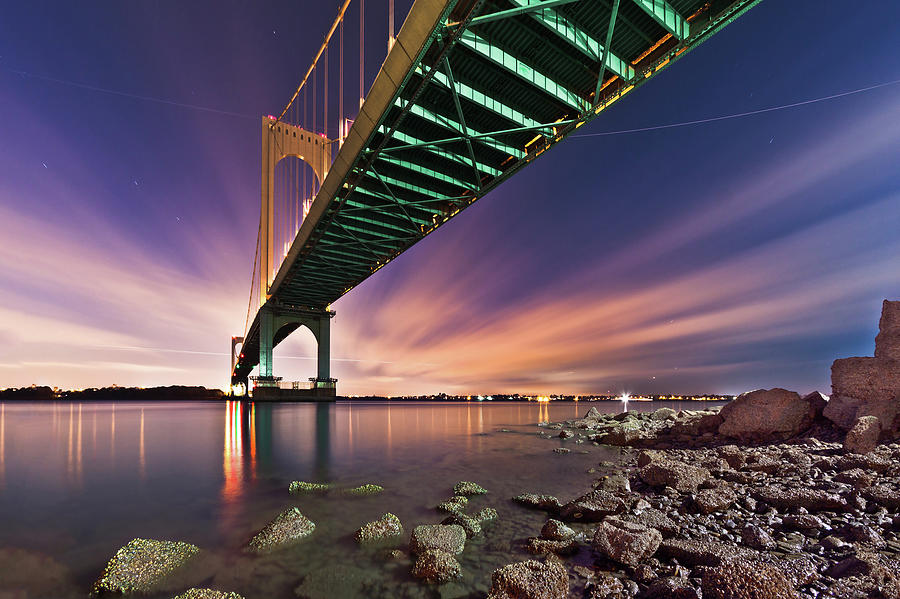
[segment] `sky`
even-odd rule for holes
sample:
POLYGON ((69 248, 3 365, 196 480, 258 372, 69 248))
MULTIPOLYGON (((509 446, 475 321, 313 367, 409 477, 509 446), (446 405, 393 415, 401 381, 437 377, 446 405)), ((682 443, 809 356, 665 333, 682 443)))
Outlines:
MULTIPOLYGON (((342 394, 641 393, 738 393, 758 387, 830 392, 829 369, 834 358, 872 354, 882 299, 900 299, 900 124, 900 3, 867 0, 858 11, 836 2, 766 0, 401 256, 333 305, 332 370, 342 394), (874 86, 866 91, 775 111, 676 127, 657 127, 801 102, 874 86)), ((281 112, 337 11, 336 2, 96 2, 7 2, 0 11, 0 388, 40 384, 62 387, 189 384, 222 387, 228 384, 230 337, 244 330, 259 208, 259 116, 281 112)), ((291 381, 315 375, 313 335, 302 328, 275 350, 275 373, 291 381)), ((366 2, 366 80, 371 81, 386 51, 387 0, 366 2)), ((398 2, 398 26, 411 2, 398 2)))

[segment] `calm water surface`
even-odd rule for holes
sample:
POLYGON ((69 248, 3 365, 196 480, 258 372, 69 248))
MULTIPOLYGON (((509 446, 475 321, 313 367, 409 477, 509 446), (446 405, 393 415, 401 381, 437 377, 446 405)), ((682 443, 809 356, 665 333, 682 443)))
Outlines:
MULTIPOLYGON (((83 597, 115 551, 134 537, 185 540, 207 550, 202 562, 185 580, 174 582, 173 592, 200 585, 241 592, 247 599, 294 597, 294 588, 307 578, 307 588, 321 588, 321 597, 471 597, 488 591, 492 569, 527 556, 521 541, 540 532, 543 514, 519 508, 508 499, 522 492, 550 493, 566 500, 590 489, 589 468, 618 456, 614 448, 539 438, 537 422, 580 418, 592 405, 605 412, 623 411, 621 402, 581 402, 531 403, 338 403, 334 404, 184 403, 0 403, 0 597, 83 597), (359 549, 351 535, 361 525, 389 511, 398 515, 408 531, 418 524, 440 522, 443 516, 432 507, 452 494, 452 487, 458 480, 475 480, 491 492, 470 502, 470 514, 485 506, 496 507, 501 517, 481 538, 470 541, 460 559, 465 578, 438 591, 410 579, 408 562, 389 559, 384 550, 359 549), (314 534, 298 546, 262 558, 245 555, 240 547, 273 516, 294 504, 318 525, 314 534), (286 490, 290 480, 307 480, 349 486, 370 482, 385 486, 385 492, 373 498, 346 498, 338 495, 291 497, 286 490), (564 456, 551 451, 561 444, 573 450, 564 456)), ((686 402, 631 403, 630 409, 648 410, 667 405, 676 409, 698 409, 686 402)))

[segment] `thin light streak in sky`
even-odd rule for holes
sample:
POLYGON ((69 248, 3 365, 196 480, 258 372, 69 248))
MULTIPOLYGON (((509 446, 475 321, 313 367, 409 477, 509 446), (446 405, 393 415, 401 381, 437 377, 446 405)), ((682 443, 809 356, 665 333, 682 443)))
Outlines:
POLYGON ((582 138, 617 135, 650 131, 695 125, 740 118, 828 101, 882 88, 898 84, 900 80, 894 80, 848 91, 796 102, 749 111, 694 120, 652 126, 604 132, 579 134, 571 135, 572 138, 582 138))

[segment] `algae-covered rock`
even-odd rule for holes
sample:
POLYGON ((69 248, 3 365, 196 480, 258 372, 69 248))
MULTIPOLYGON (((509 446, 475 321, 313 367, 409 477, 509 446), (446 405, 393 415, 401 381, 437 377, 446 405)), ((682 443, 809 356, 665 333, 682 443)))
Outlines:
POLYGON ((269 523, 248 542, 248 550, 255 553, 265 553, 297 542, 309 535, 315 530, 316 525, 301 513, 295 506, 281 513, 269 523))
POLYGON ((452 514, 441 522, 444 525, 451 525, 455 524, 460 526, 465 530, 466 538, 472 538, 480 534, 481 534, 481 524, 477 519, 462 513, 452 514))
POLYGON ((305 576, 302 581, 295 589, 296 596, 303 599, 352 599, 373 596, 366 592, 366 588, 372 577, 370 572, 358 567, 336 563, 330 566, 314 569, 305 576))
POLYGON ((414 577, 422 579, 430 583, 441 584, 448 582, 461 576, 461 568, 459 563, 454 556, 449 553, 436 549, 430 549, 420 553, 412 569, 412 573, 414 577))
POLYGON ((474 517, 478 521, 483 525, 489 522, 495 521, 498 517, 497 510, 491 507, 484 507, 476 513, 474 517))
POLYGON ((343 490, 344 494, 352 496, 369 496, 379 494, 385 489, 377 484, 366 484, 343 490))
POLYGON ((421 525, 414 528, 411 536, 409 545, 411 552, 418 554, 430 549, 438 549, 451 554, 458 554, 463 551, 466 539, 466 533, 462 526, 454 524, 448 525, 421 525))
POLYGON ((455 485, 453 490, 455 495, 466 496, 487 494, 487 490, 475 482, 467 481, 460 481, 455 485))
POLYGON ((520 505, 530 508, 539 509, 552 513, 557 513, 561 507, 560 501, 554 496, 542 494, 524 493, 513 498, 512 500, 520 505))
POLYGON ((457 495, 449 499, 444 501, 436 506, 436 510, 452 513, 458 513, 464 510, 468 503, 468 497, 457 495))
POLYGON ((324 493, 333 488, 333 485, 329 483, 314 483, 303 481, 292 481, 289 486, 289 492, 292 494, 301 494, 324 493))
POLYGON ((242 596, 234 592, 225 592, 216 590, 192 588, 173 598, 174 599, 244 599, 242 596))
POLYGON ((398 517, 391 513, 386 513, 378 520, 364 524, 361 528, 357 530, 354 536, 355 540, 361 544, 383 541, 395 537, 402 535, 403 531, 402 525, 398 517))
POLYGON ((171 575, 188 564, 200 551, 198 547, 189 543, 136 538, 117 551, 107 564, 103 574, 94 584, 92 592, 97 595, 103 592, 128 593, 147 593, 156 589, 171 575))
POLYGON ((567 571, 563 566, 553 560, 542 563, 534 560, 529 560, 508 565, 494 571, 492 575, 492 585, 487 599, 567 599, 569 592, 569 583, 567 571))

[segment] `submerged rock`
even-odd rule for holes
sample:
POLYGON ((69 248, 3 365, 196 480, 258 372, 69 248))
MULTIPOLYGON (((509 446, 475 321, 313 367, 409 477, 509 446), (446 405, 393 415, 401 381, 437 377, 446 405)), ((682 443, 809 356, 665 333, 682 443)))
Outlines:
POLYGON ((292 494, 324 493, 330 490, 334 486, 330 483, 314 483, 302 481, 292 481, 289 486, 289 492, 292 494))
POLYGON ((454 486, 453 490, 455 495, 468 496, 486 494, 487 490, 482 487, 478 484, 470 481, 460 481, 454 486))
POLYGON ((614 561, 629 566, 633 567, 654 554, 662 541, 662 534, 655 529, 619 519, 614 517, 609 517, 604 520, 596 530, 592 542, 594 548, 614 561))
POLYGON ((573 529, 558 520, 550 519, 543 526, 541 530, 541 536, 546 539, 556 541, 566 541, 575 537, 576 533, 573 529))
POLYGON ((248 550, 255 553, 265 553, 298 542, 312 533, 315 529, 316 525, 301 513, 298 508, 294 507, 283 512, 271 521, 248 542, 248 550))
POLYGON ((206 589, 192 588, 173 598, 174 599, 245 599, 240 594, 233 592, 226 592, 210 589, 206 589))
POLYGON ((473 538, 481 534, 481 524, 477 519, 461 513, 451 515, 442 521, 441 525, 459 525, 464 529, 467 538, 473 538))
POLYGON ((508 565, 494 571, 492 575, 492 585, 487 599, 567 599, 569 591, 569 584, 567 570, 557 562, 550 561, 543 563, 533 560, 529 560, 508 565))
POLYGON ((402 524, 397 516, 391 513, 386 513, 378 520, 364 524, 361 528, 357 530, 354 536, 355 540, 361 544, 383 541, 396 537, 401 536, 403 532, 402 524))
POLYGON ((479 521, 483 525, 489 522, 496 520, 499 516, 495 508, 489 507, 484 507, 475 514, 475 519, 479 521))
POLYGON ((352 488, 346 489, 342 492, 347 495, 356 496, 368 496, 378 494, 383 492, 384 488, 375 484, 365 484, 352 488))
POLYGON ((124 593, 148 593, 158 589, 165 579, 186 566, 200 551, 198 547, 188 543, 136 538, 117 551, 107 564, 103 574, 93 585, 93 594, 105 592, 124 593))
POLYGON ((468 497, 457 495, 449 499, 444 501, 436 506, 436 510, 452 513, 458 513, 463 511, 466 507, 468 503, 468 497))
POLYGON ((428 549, 419 554, 415 563, 412 569, 412 575, 417 578, 423 579, 427 582, 437 584, 441 584, 446 583, 461 576, 461 566, 454 556, 445 551, 434 549, 428 549))
POLYGON ((558 512, 561 507, 561 503, 555 496, 540 494, 528 493, 524 493, 513 498, 513 501, 523 506, 531 508, 543 510, 552 513, 558 512))
POLYGON ((466 538, 466 533, 463 527, 456 524, 447 525, 438 524, 434 525, 424 525, 416 526, 411 534, 409 546, 412 553, 418 554, 430 549, 437 549, 452 554, 458 554, 462 552, 465 546, 466 538))
POLYGON ((577 541, 573 539, 563 540, 551 540, 535 537, 531 537, 526 540, 525 550, 530 553, 537 555, 542 555, 553 554, 565 556, 574 554, 578 551, 579 545, 577 541))
POLYGON ((309 572, 295 589, 296 596, 302 599, 350 599, 367 596, 365 587, 367 583, 371 581, 371 572, 358 567, 338 563, 330 566, 316 568, 309 572))

